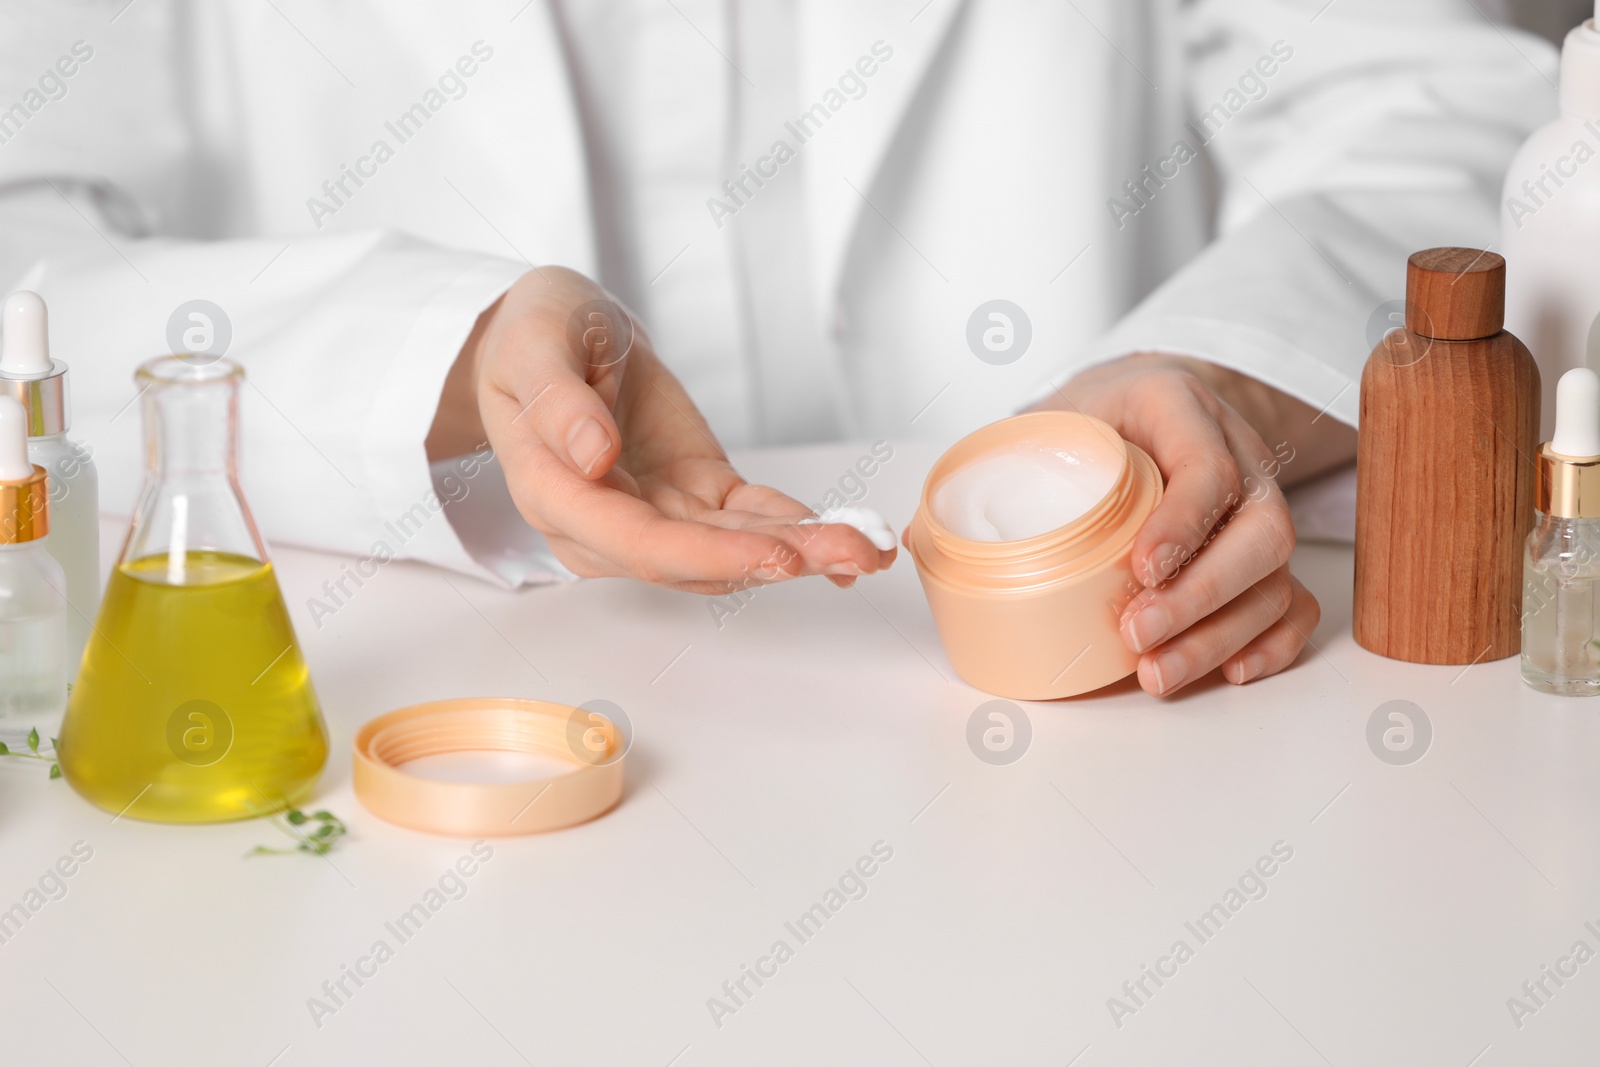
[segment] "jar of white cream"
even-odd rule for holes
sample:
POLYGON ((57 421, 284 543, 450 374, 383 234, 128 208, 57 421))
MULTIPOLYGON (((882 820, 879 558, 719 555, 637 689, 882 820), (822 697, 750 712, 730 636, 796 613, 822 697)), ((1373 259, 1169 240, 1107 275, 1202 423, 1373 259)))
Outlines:
POLYGON ((1119 680, 1136 671, 1138 658, 1122 641, 1118 622, 1138 588, 1130 563, 1133 539, 1162 496, 1162 477, 1150 457, 1098 418, 1070 412, 1038 412, 1003 420, 963 438, 939 459, 930 472, 909 531, 909 547, 948 657, 958 674, 974 687, 1007 698, 1038 700, 1080 695, 1119 680))

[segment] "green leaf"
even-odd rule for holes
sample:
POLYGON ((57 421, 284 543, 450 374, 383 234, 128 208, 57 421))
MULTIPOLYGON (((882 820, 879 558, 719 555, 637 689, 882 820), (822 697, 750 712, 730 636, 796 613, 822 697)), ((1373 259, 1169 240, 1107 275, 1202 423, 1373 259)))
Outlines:
POLYGON ((36 728, 31 729, 27 737, 27 741, 30 751, 37 753, 39 748, 40 737, 36 728))
POLYGON ((53 780, 62 777, 62 773, 59 764, 52 763, 49 773, 49 778, 53 780))
POLYGON ((50 746, 53 751, 59 749, 59 742, 57 738, 52 737, 50 740, 50 746))
POLYGON ((7 745, 0 741, 0 755, 9 755, 10 751, 7 745))
POLYGON ((293 848, 274 848, 259 846, 245 855, 272 854, 290 854, 298 852, 322 856, 332 850, 338 839, 348 833, 347 828, 339 818, 330 812, 321 810, 309 815, 298 809, 289 808, 280 813, 289 834, 298 840, 293 848), (308 833, 297 828, 312 823, 308 833))

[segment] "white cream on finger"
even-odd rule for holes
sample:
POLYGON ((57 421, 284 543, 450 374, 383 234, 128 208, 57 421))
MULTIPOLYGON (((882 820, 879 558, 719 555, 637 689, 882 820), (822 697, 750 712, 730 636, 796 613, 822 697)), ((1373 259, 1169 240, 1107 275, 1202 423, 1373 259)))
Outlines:
POLYGON ((859 531, 880 551, 889 551, 895 548, 897 541, 894 529, 881 515, 870 509, 852 506, 828 508, 818 516, 801 520, 800 525, 812 525, 841 524, 851 526, 859 531))

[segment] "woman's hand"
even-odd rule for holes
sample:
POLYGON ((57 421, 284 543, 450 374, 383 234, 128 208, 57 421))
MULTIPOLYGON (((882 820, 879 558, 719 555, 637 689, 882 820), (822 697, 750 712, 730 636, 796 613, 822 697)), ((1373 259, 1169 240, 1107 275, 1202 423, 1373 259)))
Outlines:
POLYGON ((896 552, 879 552, 863 534, 845 525, 795 525, 812 514, 808 507, 774 489, 747 484, 735 471, 691 400, 656 355, 645 332, 600 287, 574 271, 548 267, 530 272, 481 316, 446 385, 428 447, 434 459, 469 450, 487 438, 502 464, 513 499, 528 522, 543 533, 561 562, 581 576, 630 576, 666 586, 714 595, 803 575, 826 574, 841 586, 890 564, 896 552))
POLYGON ((1296 538, 1280 482, 1280 472, 1306 478, 1354 457, 1354 431, 1255 381, 1200 361, 1154 355, 1136 356, 1086 370, 1043 407, 1075 409, 1102 419, 1151 455, 1167 482, 1162 501, 1135 538, 1131 562, 1144 587, 1127 608, 1120 623, 1124 643, 1140 656, 1138 676, 1145 691, 1166 696, 1220 666, 1226 680, 1239 684, 1283 670, 1296 659, 1321 617, 1317 600, 1287 569, 1296 538), (1249 421, 1219 395, 1220 390, 1256 417, 1249 421))

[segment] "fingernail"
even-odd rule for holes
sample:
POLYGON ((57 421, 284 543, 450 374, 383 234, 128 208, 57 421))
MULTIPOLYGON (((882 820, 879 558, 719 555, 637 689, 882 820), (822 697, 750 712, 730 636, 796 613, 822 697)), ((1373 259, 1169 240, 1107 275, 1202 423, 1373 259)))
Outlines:
POLYGON ((594 418, 585 418, 574 427, 567 437, 567 447, 570 460, 585 476, 589 475, 610 447, 611 441, 605 429, 594 418))
POLYGON ((1169 652, 1156 657, 1152 664, 1152 672, 1155 678, 1158 694, 1164 695, 1182 684, 1186 678, 1187 666, 1182 656, 1175 652, 1169 652))
POLYGON ((838 587, 842 589, 850 589, 855 583, 857 579, 853 576, 847 577, 833 576, 829 576, 829 580, 838 587))
POLYGON ((1266 664, 1265 657, 1259 653, 1251 653, 1241 658, 1238 663, 1237 670, 1236 684, 1242 685, 1257 678, 1264 672, 1266 664))
POLYGON ((1181 546, 1173 544, 1162 544, 1147 559, 1147 585, 1156 585, 1169 580, 1176 575, 1184 560, 1184 550, 1181 546))
POLYGON ((831 564, 825 569, 824 573, 831 576, 859 576, 862 572, 861 568, 856 563, 848 561, 831 564))
POLYGON ((1134 653, 1142 653, 1154 647, 1167 637, 1172 625, 1170 614, 1162 604, 1152 603, 1140 608, 1127 617, 1124 627, 1125 637, 1134 653))

